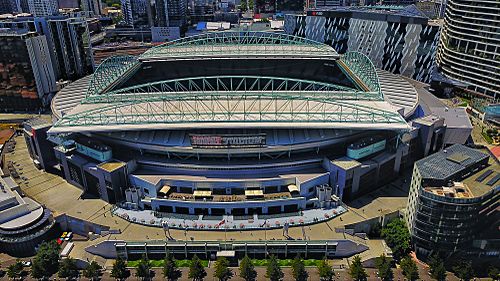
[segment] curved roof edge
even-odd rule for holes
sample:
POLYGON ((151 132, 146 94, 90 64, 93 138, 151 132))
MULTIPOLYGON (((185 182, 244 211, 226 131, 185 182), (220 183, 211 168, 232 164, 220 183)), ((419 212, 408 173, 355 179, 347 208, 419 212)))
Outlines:
MULTIPOLYGON (((210 46, 222 45, 247 46, 260 46, 265 50, 271 46, 303 46, 308 47, 312 50, 325 55, 329 54, 339 58, 339 54, 329 45, 309 39, 284 33, 280 33, 257 31, 224 31, 222 32, 212 32, 200 34, 179 39, 154 47, 139 56, 139 59, 146 59, 152 57, 156 57, 160 54, 165 53, 176 53, 172 50, 188 47, 198 48, 201 51, 203 47, 210 46)), ((298 55, 296 50, 287 50, 292 54, 298 55)), ((247 51, 249 49, 242 48, 236 50, 247 51)))

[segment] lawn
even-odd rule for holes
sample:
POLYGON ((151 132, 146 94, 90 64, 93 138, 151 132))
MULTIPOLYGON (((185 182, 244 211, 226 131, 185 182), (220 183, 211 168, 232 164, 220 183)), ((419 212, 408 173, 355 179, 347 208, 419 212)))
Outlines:
MULTIPOLYGON (((266 259, 252 259, 253 265, 259 267, 263 267, 267 266, 268 262, 266 259)), ((322 261, 316 259, 304 259, 305 266, 315 267, 322 261)), ((292 265, 293 259, 278 259, 278 262, 281 267, 289 267, 292 265)), ((191 263, 191 260, 175 260, 177 266, 181 268, 184 267, 189 267, 191 263)), ((164 263, 164 260, 150 260, 150 265, 153 267, 163 267, 164 263)), ((135 267, 139 264, 140 260, 135 260, 133 261, 128 261, 127 264, 128 267, 135 267)), ((209 260, 202 260, 203 267, 208 267, 209 260)))
MULTIPOLYGON (((262 267, 267 266, 268 262, 266 259, 252 259, 252 262, 254 266, 258 266, 262 267)), ((278 259, 278 264, 283 267, 288 267, 292 265, 293 259, 278 259)), ((321 261, 322 260, 312 259, 305 259, 304 262, 305 266, 317 266, 321 261)))
POLYGON ((490 145, 493 141, 490 135, 489 135, 485 132, 484 131, 481 133, 484 139, 485 139, 490 145))
MULTIPOLYGON (((175 260, 177 266, 180 267, 189 267, 191 263, 191 260, 175 260)), ((163 267, 164 263, 164 260, 150 260, 150 265, 153 267, 163 267)), ((139 265, 140 260, 137 260, 133 261, 128 261, 127 264, 128 267, 137 267, 138 263, 139 265)), ((201 262, 204 267, 208 267, 208 260, 201 260, 201 262)))

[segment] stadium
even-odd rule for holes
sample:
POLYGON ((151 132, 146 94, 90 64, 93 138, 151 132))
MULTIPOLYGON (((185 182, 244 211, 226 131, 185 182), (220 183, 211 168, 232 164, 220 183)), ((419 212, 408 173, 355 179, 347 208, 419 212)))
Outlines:
POLYGON ((418 99, 416 88, 399 76, 377 70, 368 58, 361 53, 351 52, 341 55, 328 45, 286 34, 261 32, 215 32, 181 39, 154 47, 137 57, 127 56, 113 57, 103 61, 94 74, 72 83, 57 94, 52 101, 52 111, 56 121, 48 132, 49 140, 54 143, 55 158, 65 179, 89 193, 128 209, 151 210, 166 216, 170 214, 244 217, 255 215, 286 215, 308 210, 331 208, 366 193, 395 178, 411 156, 408 143, 410 127, 407 121, 416 110, 418 99))

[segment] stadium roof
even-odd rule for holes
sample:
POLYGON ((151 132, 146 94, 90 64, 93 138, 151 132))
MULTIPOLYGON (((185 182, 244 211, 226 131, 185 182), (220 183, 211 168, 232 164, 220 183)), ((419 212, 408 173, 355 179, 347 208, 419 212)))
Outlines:
MULTIPOLYGON (((82 102, 62 117, 49 132, 62 133, 91 131, 189 128, 198 123, 225 128, 257 127, 262 128, 362 128, 396 130, 407 130, 408 126, 396 107, 384 99, 377 72, 369 59, 361 53, 353 52, 345 54, 341 57, 330 47, 321 43, 289 35, 259 32, 221 32, 181 39, 149 50, 138 58, 130 56, 114 57, 104 60, 92 76, 88 89, 82 102), (243 75, 200 77, 186 77, 141 84, 123 88, 117 87, 126 77, 130 77, 142 64, 144 60, 201 60, 206 56, 218 59, 254 56, 260 59, 266 51, 281 53, 277 56, 289 59, 334 59, 346 76, 356 85, 356 89, 331 83, 282 77, 271 77, 243 75), (191 54, 186 53, 187 48, 191 54)), ((67 108, 69 104, 58 94, 52 103, 55 108, 67 108)))
POLYGON ((150 49, 139 57, 140 61, 157 60, 173 60, 199 58, 261 58, 290 57, 308 59, 314 58, 321 59, 336 59, 340 58, 339 54, 330 46, 308 39, 282 33, 262 32, 247 32, 233 31, 231 32, 215 32, 205 33, 172 41, 150 49))

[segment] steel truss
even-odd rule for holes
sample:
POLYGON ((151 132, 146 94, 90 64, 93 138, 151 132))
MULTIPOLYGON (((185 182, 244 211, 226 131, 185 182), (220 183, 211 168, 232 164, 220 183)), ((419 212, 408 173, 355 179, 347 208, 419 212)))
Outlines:
POLYGON ((129 87, 91 96, 84 100, 83 103, 116 102, 134 101, 138 100, 147 101, 158 96, 169 95, 208 95, 237 98, 243 96, 247 98, 258 96, 280 97, 285 99, 289 96, 318 97, 347 100, 383 100, 383 97, 377 92, 365 92, 339 85, 308 80, 293 79, 278 77, 250 76, 215 76, 211 77, 194 77, 179 79, 175 79, 150 83, 129 87))
POLYGON ((241 57, 252 56, 292 56, 298 58, 306 58, 315 57, 325 59, 338 59, 339 55, 333 48, 325 44, 308 39, 281 33, 243 31, 239 32, 217 32, 201 34, 172 41, 153 48, 142 54, 138 60, 161 59, 183 59, 194 57, 233 57, 237 56, 241 57))
POLYGON ((346 52, 340 60, 348 68, 344 70, 352 73, 348 73, 348 75, 353 75, 360 79, 367 88, 368 91, 377 92, 381 92, 381 90, 378 75, 375 67, 370 59, 365 55, 359 52, 346 52))
POLYGON ((93 74, 89 84, 88 90, 86 96, 90 96, 98 94, 103 92, 115 82, 121 78, 124 74, 131 70, 140 65, 140 63, 135 56, 114 56, 104 60, 98 67, 93 74))
MULTIPOLYGON (((160 95, 150 98, 147 102, 140 100, 99 104, 93 104, 86 110, 65 116, 54 127, 110 125, 154 124, 158 123, 167 124, 214 122, 220 123, 251 122, 266 122, 277 123, 282 122, 349 123, 376 124, 382 123, 406 125, 405 120, 397 113, 378 108, 383 102, 368 102, 372 105, 365 105, 358 101, 333 100, 328 98, 308 97, 297 95, 289 95, 286 100, 279 96, 272 97, 264 95, 250 97, 245 95, 238 97, 231 96, 223 97, 219 95, 201 95, 194 93, 179 95, 160 95)), ((82 104, 84 110, 86 105, 82 104)))

